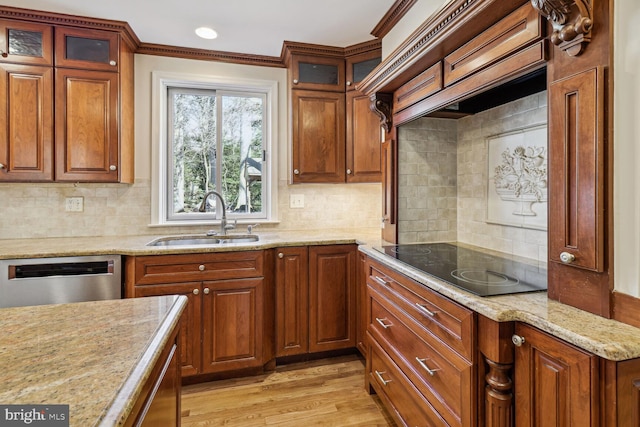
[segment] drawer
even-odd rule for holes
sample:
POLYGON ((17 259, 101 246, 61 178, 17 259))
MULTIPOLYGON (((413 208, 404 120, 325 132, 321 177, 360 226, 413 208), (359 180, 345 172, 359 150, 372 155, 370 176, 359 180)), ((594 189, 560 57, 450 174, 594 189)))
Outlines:
POLYGON ((472 422, 473 369, 472 364, 455 353, 433 336, 427 342, 418 331, 421 327, 413 322, 409 317, 374 290, 369 288, 369 310, 371 314, 368 328, 371 334, 422 394, 426 397, 451 425, 462 426, 470 426, 472 422))
POLYGON ((442 72, 442 63, 438 62, 396 90, 393 95, 393 111, 394 113, 403 109, 442 89, 443 85, 442 72))
POLYGON ((368 370, 369 382, 381 398, 390 407, 386 407, 398 418, 401 418, 406 426, 418 426, 422 427, 435 426, 449 426, 446 422, 431 405, 416 389, 384 351, 373 339, 369 339, 369 345, 368 370))
POLYGON ((127 276, 133 271, 136 286, 141 285, 163 283, 177 283, 189 281, 196 281, 259 277, 264 275, 264 258, 263 251, 242 251, 240 252, 230 252, 172 255, 144 256, 126 259, 127 276))
POLYGON ((455 51, 444 58, 444 85, 447 86, 485 68, 490 66, 503 59, 512 53, 525 47, 541 39, 543 34, 543 22, 539 13, 527 3, 455 51))
POLYGON ((475 336, 474 315, 472 311, 412 280, 390 269, 370 260, 368 264, 368 284, 375 289, 407 313, 418 323, 468 360, 473 361, 475 356, 473 351, 475 336))

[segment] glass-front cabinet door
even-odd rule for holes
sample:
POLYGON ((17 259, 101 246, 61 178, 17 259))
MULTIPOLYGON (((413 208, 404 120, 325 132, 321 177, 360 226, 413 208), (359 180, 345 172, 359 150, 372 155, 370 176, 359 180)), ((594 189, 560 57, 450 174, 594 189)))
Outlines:
POLYGON ((345 90, 345 64, 344 59, 335 57, 325 57, 298 55, 292 55, 292 79, 291 83, 293 89, 305 89, 329 91, 342 92, 345 90))
POLYGON ((56 67, 73 68, 92 70, 110 71, 117 72, 119 65, 119 34, 115 32, 96 30, 91 30, 61 27, 56 27, 55 34, 56 40, 55 47, 56 51, 55 62, 56 67))
POLYGON ((5 62, 49 66, 53 64, 53 27, 43 24, 12 20, 0 19, 0 62, 5 62))
POLYGON ((369 52, 347 58, 346 67, 346 80, 347 90, 354 90, 356 84, 361 82, 365 77, 379 65, 381 61, 381 54, 379 50, 369 52))

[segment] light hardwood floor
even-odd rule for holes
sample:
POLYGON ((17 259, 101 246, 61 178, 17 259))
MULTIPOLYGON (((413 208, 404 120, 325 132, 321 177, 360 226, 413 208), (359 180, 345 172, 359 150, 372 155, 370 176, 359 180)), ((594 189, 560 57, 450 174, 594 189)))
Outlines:
POLYGON ((225 380, 186 386, 182 388, 182 427, 215 426, 247 427, 262 426, 295 427, 325 426, 338 427, 387 427, 396 425, 383 408, 377 396, 368 394, 364 388, 364 364, 356 355, 279 366, 271 373, 253 377, 225 380))

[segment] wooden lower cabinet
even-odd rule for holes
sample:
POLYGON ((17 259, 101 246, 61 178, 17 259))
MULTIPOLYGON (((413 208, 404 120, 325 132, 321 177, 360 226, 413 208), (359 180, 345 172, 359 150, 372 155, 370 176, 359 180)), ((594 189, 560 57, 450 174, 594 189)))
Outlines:
POLYGON ((475 317, 473 312, 431 291, 419 284, 370 259, 365 263, 366 297, 367 344, 368 352, 366 383, 369 389, 381 394, 382 400, 391 405, 391 411, 399 425, 438 426, 464 426, 469 427, 477 425, 476 382, 476 367, 473 349, 475 338, 475 317))
POLYGON ((598 357, 577 348, 534 328, 524 324, 516 324, 515 334, 525 340, 515 351, 515 422, 518 427, 531 426, 600 426, 598 385, 599 385, 598 357))
POLYGON ((180 426, 181 414, 181 386, 178 350, 180 346, 179 330, 176 328, 164 348, 149 377, 143 386, 139 397, 134 403, 130 414, 124 423, 124 427, 137 426, 180 426))
POLYGON ((357 245, 331 245, 329 246, 309 246, 309 352, 315 352, 356 347, 356 261, 357 245))
POLYGON ((276 308, 276 356, 281 357, 356 347, 356 263, 357 245, 327 245, 304 247, 288 247, 276 248, 276 308))
POLYGON ((181 327, 181 339, 182 349, 179 357, 183 377, 262 367, 273 358, 271 345, 264 345, 264 336, 272 337, 272 323, 265 314, 266 294, 270 292, 270 281, 264 277, 264 255, 262 251, 247 251, 247 252, 131 257, 126 258, 125 290, 128 297, 182 294, 187 296, 189 300, 183 316, 181 327), (185 282, 177 283, 181 276, 185 282))
POLYGON ((309 303, 308 274, 308 250, 306 246, 300 247, 288 247, 276 248, 276 266, 275 270, 276 280, 276 357, 306 354, 309 350, 309 312, 308 307, 309 303))

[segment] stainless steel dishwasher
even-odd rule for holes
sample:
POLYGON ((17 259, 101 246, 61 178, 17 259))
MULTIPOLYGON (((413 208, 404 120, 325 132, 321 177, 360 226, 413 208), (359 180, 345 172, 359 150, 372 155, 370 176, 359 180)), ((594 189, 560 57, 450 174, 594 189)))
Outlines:
POLYGON ((0 260, 0 308, 9 307, 54 304, 122 298, 122 280, 121 255, 101 255, 99 256, 90 256, 0 260))

